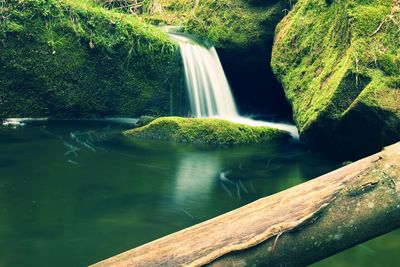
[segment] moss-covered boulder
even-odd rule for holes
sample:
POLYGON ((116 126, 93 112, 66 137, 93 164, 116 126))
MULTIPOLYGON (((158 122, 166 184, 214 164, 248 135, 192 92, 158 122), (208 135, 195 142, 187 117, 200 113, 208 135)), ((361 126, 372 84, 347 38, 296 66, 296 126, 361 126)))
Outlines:
POLYGON ((0 46, 0 117, 62 117, 136 116, 144 114, 169 114, 179 101, 178 80, 180 60, 177 56, 177 47, 164 32, 144 23, 138 18, 99 7, 93 1, 65 0, 17 0, 4 2, 1 7, 0 46))
POLYGON ((277 27, 273 52, 272 68, 284 87, 286 95, 294 110, 294 118, 300 132, 301 138, 306 144, 317 149, 354 157, 374 152, 383 146, 400 139, 400 8, 397 1, 381 0, 332 0, 299 0, 292 10, 277 27))
POLYGON ((206 118, 192 118, 170 117, 163 117, 155 120, 143 127, 138 128, 126 131, 123 134, 128 137, 142 139, 148 139, 163 140, 176 143, 209 144, 236 144, 259 143, 263 143, 290 138, 290 136, 287 132, 265 126, 259 127, 244 125, 220 119, 206 118))

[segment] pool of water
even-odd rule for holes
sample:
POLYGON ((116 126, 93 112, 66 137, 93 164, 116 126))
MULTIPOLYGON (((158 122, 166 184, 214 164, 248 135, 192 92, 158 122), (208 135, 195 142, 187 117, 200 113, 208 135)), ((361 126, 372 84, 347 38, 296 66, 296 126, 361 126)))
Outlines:
MULTIPOLYGON (((295 142, 264 146, 208 147, 169 144, 145 141, 136 142, 128 141, 120 136, 121 131, 132 126, 121 121, 33 121, 21 127, 0 127, 0 266, 39 267, 56 266, 85 266, 244 205, 259 198, 275 193, 337 168, 339 163, 321 155, 306 151, 295 142)), ((395 232, 389 235, 362 245, 317 264, 314 266, 384 266, 365 259, 395 257, 394 251, 399 251, 399 233, 395 232)))
POLYGON ((392 232, 369 241, 350 249, 314 264, 310 267, 394 267, 400 266, 400 257, 399 253, 400 249, 400 229, 392 232))

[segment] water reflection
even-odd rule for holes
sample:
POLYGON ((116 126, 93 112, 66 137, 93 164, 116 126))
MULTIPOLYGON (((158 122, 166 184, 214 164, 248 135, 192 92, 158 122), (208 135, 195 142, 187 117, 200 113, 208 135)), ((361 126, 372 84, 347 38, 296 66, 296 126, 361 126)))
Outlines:
POLYGON ((310 266, 315 267, 376 267, 399 266, 399 254, 398 254, 400 247, 400 230, 397 230, 369 241, 319 262, 310 266))
POLYGON ((175 204, 181 209, 184 209, 188 207, 201 206, 204 202, 209 201, 212 194, 211 193, 214 189, 215 183, 221 168, 221 167, 218 157, 215 155, 204 153, 189 152, 180 156, 177 162, 177 166, 175 178, 173 184, 173 196, 175 204))

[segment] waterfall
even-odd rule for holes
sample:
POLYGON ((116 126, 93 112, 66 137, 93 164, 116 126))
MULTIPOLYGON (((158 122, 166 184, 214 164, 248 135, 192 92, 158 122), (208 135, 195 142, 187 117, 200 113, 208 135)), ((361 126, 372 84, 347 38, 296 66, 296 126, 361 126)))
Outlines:
POLYGON ((267 126, 287 131, 294 137, 298 137, 297 128, 293 125, 282 123, 259 121, 240 116, 235 104, 234 98, 217 53, 214 47, 206 45, 190 35, 183 34, 169 31, 169 35, 178 42, 182 58, 192 115, 196 117, 216 117, 229 120, 234 122, 256 126, 267 126))
POLYGON ((223 117, 235 117, 239 116, 236 107, 230 88, 215 48, 213 47, 208 47, 185 35, 176 34, 172 34, 173 38, 178 41, 180 47, 185 73, 192 114, 196 117, 212 117, 216 116, 223 117))

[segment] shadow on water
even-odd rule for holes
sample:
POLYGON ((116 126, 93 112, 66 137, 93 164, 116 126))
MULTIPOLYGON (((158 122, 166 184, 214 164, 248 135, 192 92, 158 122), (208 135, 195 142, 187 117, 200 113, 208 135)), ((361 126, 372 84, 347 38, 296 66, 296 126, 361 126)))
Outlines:
POLYGON ((295 142, 265 146, 208 147, 170 144, 146 141, 127 142, 120 134, 122 130, 130 128, 131 124, 112 122, 35 122, 16 129, 0 127, 0 248, 0 266, 84 266, 242 206, 261 197, 275 193, 337 168, 338 163, 324 156, 305 151, 295 142))

